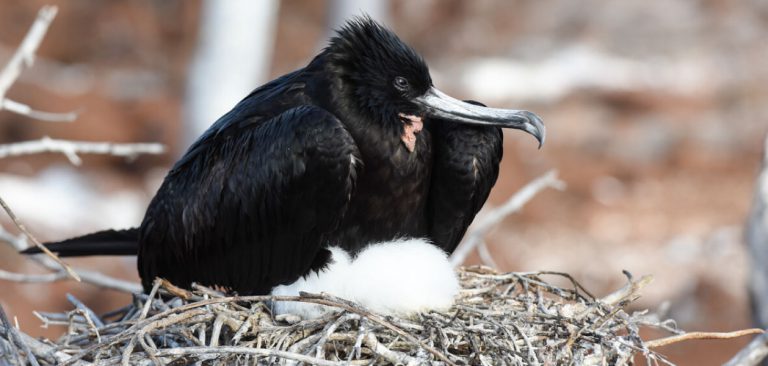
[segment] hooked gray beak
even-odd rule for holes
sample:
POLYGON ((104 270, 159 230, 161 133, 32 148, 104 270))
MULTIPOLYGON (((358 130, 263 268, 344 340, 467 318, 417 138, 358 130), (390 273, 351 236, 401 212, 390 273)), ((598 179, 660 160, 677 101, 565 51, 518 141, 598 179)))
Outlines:
POLYGON ((546 129, 541 119, 534 113, 523 110, 511 110, 485 107, 472 104, 456 99, 432 87, 424 95, 416 97, 413 101, 425 109, 427 117, 444 119, 460 123, 493 126, 523 130, 534 136, 539 141, 539 148, 543 145, 546 135, 546 129))

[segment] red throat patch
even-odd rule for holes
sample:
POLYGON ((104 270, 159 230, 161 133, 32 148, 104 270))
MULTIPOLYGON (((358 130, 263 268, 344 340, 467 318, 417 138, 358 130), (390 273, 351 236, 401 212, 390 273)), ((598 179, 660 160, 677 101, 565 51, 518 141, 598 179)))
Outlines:
POLYGON ((405 121, 404 126, 404 131, 401 137, 402 141, 409 152, 413 152, 415 150, 417 139, 416 135, 423 129, 423 123, 422 118, 417 116, 400 113, 399 116, 405 121))

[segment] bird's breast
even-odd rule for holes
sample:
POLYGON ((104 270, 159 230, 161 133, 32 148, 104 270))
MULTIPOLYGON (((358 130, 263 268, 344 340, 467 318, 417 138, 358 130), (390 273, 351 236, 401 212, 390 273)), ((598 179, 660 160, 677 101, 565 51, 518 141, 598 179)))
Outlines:
POLYGON ((356 186, 342 223, 329 240, 354 254, 371 242, 386 241, 404 237, 425 236, 427 231, 426 205, 429 194, 429 185, 431 176, 432 158, 429 133, 425 130, 419 133, 413 152, 409 150, 399 139, 390 143, 381 142, 376 146, 358 144, 363 160, 362 170, 358 175, 356 186))

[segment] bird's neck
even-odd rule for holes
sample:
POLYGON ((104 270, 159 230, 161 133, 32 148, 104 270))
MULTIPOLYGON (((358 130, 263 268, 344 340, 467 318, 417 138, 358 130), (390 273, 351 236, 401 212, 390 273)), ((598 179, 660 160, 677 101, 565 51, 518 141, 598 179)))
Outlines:
POLYGON ((409 146, 403 141, 403 137, 407 132, 401 119, 396 113, 390 116, 370 112, 363 106, 357 104, 360 98, 353 96, 354 91, 341 82, 342 74, 322 58, 326 57, 322 54, 314 59, 305 69, 306 75, 310 75, 315 82, 311 85, 307 85, 309 93, 313 95, 313 99, 322 107, 338 117, 353 138, 361 154, 363 161, 369 166, 364 174, 373 174, 374 166, 384 169, 395 169, 399 173, 408 175, 414 173, 423 161, 431 156, 429 145, 430 137, 428 131, 419 131, 414 142, 409 146))
POLYGON ((391 145, 396 145, 395 141, 399 141, 404 132, 403 125, 396 113, 389 115, 378 110, 373 114, 370 109, 358 103, 369 103, 369 99, 361 102, 360 97, 343 82, 347 71, 331 62, 327 62, 327 50, 311 61, 304 70, 309 75, 313 75, 312 79, 316 81, 310 92, 323 108, 330 111, 340 119, 357 143, 359 148, 364 149, 366 145, 390 145, 386 142, 393 142, 391 145))

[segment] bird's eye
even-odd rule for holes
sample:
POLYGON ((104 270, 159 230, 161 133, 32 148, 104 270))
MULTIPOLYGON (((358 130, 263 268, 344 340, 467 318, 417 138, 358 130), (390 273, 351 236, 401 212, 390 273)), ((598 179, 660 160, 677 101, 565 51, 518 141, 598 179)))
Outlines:
POLYGON ((394 80, 394 85, 397 89, 401 91, 405 91, 408 90, 409 86, 409 82, 403 77, 397 76, 394 80))

